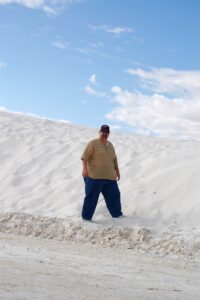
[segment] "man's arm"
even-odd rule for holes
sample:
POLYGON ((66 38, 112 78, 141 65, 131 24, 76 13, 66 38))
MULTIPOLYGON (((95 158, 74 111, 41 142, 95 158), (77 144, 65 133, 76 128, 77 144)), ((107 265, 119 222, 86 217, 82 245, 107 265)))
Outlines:
POLYGON ((83 177, 87 177, 88 176, 88 172, 87 163, 91 158, 94 152, 94 145, 93 141, 90 141, 87 145, 81 157, 82 162, 83 166, 82 175, 83 177))
POLYGON ((83 166, 82 176, 85 177, 89 176, 88 175, 87 162, 86 160, 82 160, 83 166))
POLYGON ((118 167, 114 170, 116 170, 117 180, 120 180, 120 172, 118 167))
POLYGON ((118 165, 118 163, 116 155, 115 154, 114 162, 115 168, 117 179, 118 180, 120 180, 120 173, 118 165))

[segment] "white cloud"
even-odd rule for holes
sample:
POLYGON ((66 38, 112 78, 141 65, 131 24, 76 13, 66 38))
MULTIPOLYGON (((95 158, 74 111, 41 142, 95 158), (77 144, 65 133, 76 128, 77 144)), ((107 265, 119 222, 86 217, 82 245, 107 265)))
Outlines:
POLYGON ((69 44, 63 41, 56 41, 52 43, 53 46, 60 49, 64 50, 67 49, 67 48, 69 44))
POLYGON ((44 0, 0 0, 0 4, 17 4, 25 6, 29 8, 37 8, 42 6, 43 4, 44 6, 44 0))
POLYGON ((89 86, 86 86, 84 89, 84 91, 90 95, 96 95, 96 91, 89 86))
POLYGON ((164 68, 158 69, 154 68, 150 71, 145 71, 141 69, 131 69, 127 70, 127 73, 137 76, 141 80, 141 84, 149 89, 149 88, 156 92, 160 93, 164 93, 168 94, 173 93, 185 95, 189 95, 193 97, 200 94, 200 71, 179 71, 172 69, 168 68, 164 68))
POLYGON ((110 125, 111 130, 113 131, 117 131, 122 129, 122 126, 118 125, 110 125))
POLYGON ((0 111, 7 112, 8 111, 7 108, 3 107, 5 106, 0 106, 0 111))
POLYGON ((131 33, 135 31, 131 28, 127 27, 112 27, 107 25, 103 25, 97 26, 89 24, 88 27, 93 30, 100 30, 106 32, 106 33, 110 33, 115 35, 119 35, 123 33, 131 33))
POLYGON ((109 33, 117 34, 126 33, 130 33, 134 31, 130 28, 126 27, 114 27, 112 28, 107 26, 106 28, 105 26, 105 31, 109 33))
POLYGON ((81 3, 85 1, 86 0, 0 0, 0 5, 15 4, 21 5, 31 9, 42 9, 48 16, 57 14, 62 10, 70 5, 76 4, 77 3, 81 3))
POLYGON ((89 55, 91 51, 89 50, 91 49, 83 48, 76 48, 75 50, 78 52, 89 55))
POLYGON ((86 86, 84 89, 85 92, 90 95, 95 96, 101 97, 105 97, 107 95, 105 93, 99 92, 95 90, 89 86, 86 86))
POLYGON ((93 47, 89 47, 87 48, 76 48, 75 50, 80 53, 88 55, 96 55, 102 57, 106 59, 112 60, 113 58, 113 56, 107 54, 102 52, 103 51, 95 51, 97 50, 93 47))
POLYGON ((58 11, 56 9, 49 6, 44 5, 43 8, 44 12, 49 16, 54 16, 58 14, 58 11))
POLYGON ((195 139, 200 140, 200 71, 179 71, 172 69, 154 69, 148 72, 141 69, 129 70, 128 73, 137 76, 144 87, 148 88, 148 93, 124 91, 119 87, 115 86, 111 90, 114 95, 113 99, 117 106, 106 116, 109 120, 120 121, 125 124, 132 126, 134 132, 147 135, 155 135, 161 137, 167 137, 187 139, 195 139))
MULTIPOLYGON (((106 93, 102 92, 100 92, 96 90, 90 86, 88 85, 89 86, 85 86, 84 91, 88 94, 94 96, 100 97, 104 97, 108 98, 107 97, 106 93)), ((89 82, 93 85, 97 85, 97 78, 96 80, 97 75, 96 74, 92 74, 89 79, 89 82)))
POLYGON ((97 84, 97 78, 96 80, 97 76, 96 74, 92 74, 89 79, 89 81, 93 84, 97 84))
POLYGON ((111 92, 112 92, 116 94, 121 94, 122 92, 121 88, 117 86, 113 86, 115 87, 112 87, 111 92))
POLYGON ((8 65, 4 62, 0 61, 0 68, 6 68, 7 66, 8 65))

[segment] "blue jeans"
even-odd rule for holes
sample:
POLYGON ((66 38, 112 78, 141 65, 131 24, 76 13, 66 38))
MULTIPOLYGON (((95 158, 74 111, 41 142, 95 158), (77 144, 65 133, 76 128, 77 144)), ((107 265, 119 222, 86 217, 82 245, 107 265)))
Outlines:
POLYGON ((116 218, 122 215, 121 208, 120 193, 117 182, 116 180, 98 179, 93 179, 89 177, 84 177, 85 185, 85 196, 82 211, 82 218, 86 220, 91 220, 95 211, 97 205, 100 192, 103 194, 106 204, 107 207, 112 217, 116 218))

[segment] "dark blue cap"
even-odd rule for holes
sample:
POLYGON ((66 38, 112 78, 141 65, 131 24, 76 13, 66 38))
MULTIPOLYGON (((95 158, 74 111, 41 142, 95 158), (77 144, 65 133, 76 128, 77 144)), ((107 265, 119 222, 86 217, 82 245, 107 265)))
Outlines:
POLYGON ((109 133, 110 131, 110 129, 108 125, 102 125, 100 129, 100 132, 104 132, 109 133))

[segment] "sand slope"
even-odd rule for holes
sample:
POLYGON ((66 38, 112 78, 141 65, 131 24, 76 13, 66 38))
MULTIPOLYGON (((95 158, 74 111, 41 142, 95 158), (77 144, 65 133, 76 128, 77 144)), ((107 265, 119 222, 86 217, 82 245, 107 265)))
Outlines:
POLYGON ((116 221, 109 216, 101 196, 94 218, 94 223, 89 225, 81 224, 80 215, 84 193, 84 187, 81 172, 82 167, 80 156, 87 142, 98 135, 97 130, 73 125, 66 122, 60 122, 18 114, 0 111, 0 159, 1 163, 0 176, 1 183, 0 198, 0 231, 5 232, 13 232, 20 234, 49 237, 67 240, 67 239, 85 242, 106 244, 109 246, 118 245, 146 251, 170 252, 198 256, 200 252, 200 196, 200 142, 194 141, 168 140, 128 135, 112 132, 110 139, 115 146, 121 171, 121 180, 119 184, 122 196, 123 211, 126 217, 116 221))
POLYGON ((122 205, 125 218, 112 219, 108 213, 101 196, 92 224, 81 221, 80 215, 84 194, 84 186, 81 174, 82 168, 80 156, 87 142, 98 135, 97 130, 77 126, 64 122, 60 122, 18 114, 0 111, 0 183, 0 299, 62 300, 71 299, 79 300, 106 299, 200 299, 200 293, 200 192, 199 188, 200 176, 200 143, 194 141, 168 140, 121 134, 112 132, 110 139, 115 146, 121 171, 121 179, 119 183, 122 196, 122 205))

